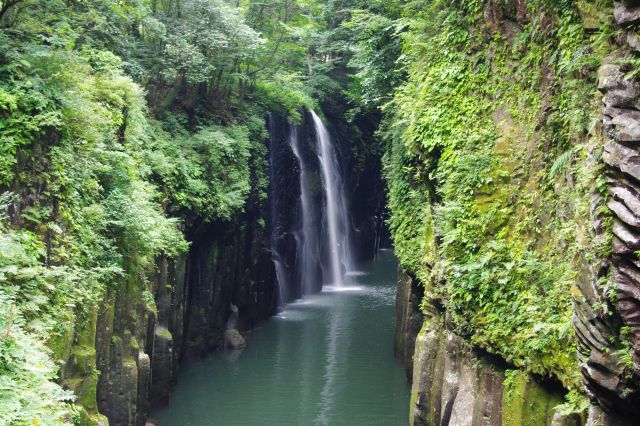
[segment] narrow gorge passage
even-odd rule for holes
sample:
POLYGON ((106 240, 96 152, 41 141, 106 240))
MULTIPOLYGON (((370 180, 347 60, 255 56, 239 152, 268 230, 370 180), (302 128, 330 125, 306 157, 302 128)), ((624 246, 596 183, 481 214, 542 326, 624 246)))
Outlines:
POLYGON ((330 425, 441 426, 640 426, 640 0, 0 0, 0 426, 330 425))
POLYGON ((185 425, 312 425, 402 425, 408 422, 409 387, 402 367, 393 355, 393 318, 397 262, 392 251, 382 250, 376 260, 362 265, 360 274, 353 274, 350 284, 342 292, 330 287, 319 294, 306 297, 287 306, 285 310, 249 334, 245 350, 214 353, 204 359, 183 364, 170 406, 151 413, 160 426, 185 425))

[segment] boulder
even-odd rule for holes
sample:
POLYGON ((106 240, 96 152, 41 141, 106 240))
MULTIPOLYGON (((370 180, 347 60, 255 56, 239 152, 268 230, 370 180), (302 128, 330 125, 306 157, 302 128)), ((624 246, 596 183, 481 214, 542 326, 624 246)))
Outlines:
MULTIPOLYGON (((622 110, 625 111, 613 117, 611 123, 614 129, 613 134, 614 139, 621 142, 640 142, 640 111, 632 110, 622 110)), ((624 93, 621 91, 607 93, 607 96, 617 93, 624 93)), ((621 96, 618 101, 622 102, 624 100, 621 96)))
POLYGON ((224 344, 225 348, 232 349, 243 349, 246 345, 246 341, 237 329, 227 329, 224 334, 224 344))
POLYGON ((635 3, 636 2, 616 2, 614 8, 614 18, 617 24, 625 26, 633 24, 640 22, 640 6, 631 3, 635 3))

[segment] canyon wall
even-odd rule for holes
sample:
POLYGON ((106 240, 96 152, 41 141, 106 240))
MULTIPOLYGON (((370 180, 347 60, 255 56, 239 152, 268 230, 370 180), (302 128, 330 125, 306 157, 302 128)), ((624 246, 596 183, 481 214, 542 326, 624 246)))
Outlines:
POLYGON ((234 304, 239 310, 238 326, 239 331, 246 331, 275 313, 277 308, 277 284, 270 252, 267 248, 264 227, 248 212, 234 224, 200 226, 188 253, 176 259, 161 257, 152 268, 153 283, 146 283, 134 271, 130 271, 126 280, 116 284, 89 319, 86 327, 68 335, 69 340, 58 344, 68 356, 61 375, 63 382, 73 390, 85 411, 83 424, 104 423, 108 420, 110 425, 145 425, 150 408, 167 404, 176 381, 180 363, 185 359, 201 356, 211 351, 223 349, 226 324, 234 304))
MULTIPOLYGON (((458 204, 454 209, 441 169, 458 167, 435 149, 427 155, 432 157, 423 192, 427 194, 421 259, 406 258, 403 263, 408 272, 398 282, 396 355, 412 372, 411 425, 636 425, 640 400, 640 322, 640 266, 638 262, 640 202, 638 159, 640 91, 634 71, 639 50, 637 26, 640 21, 640 3, 632 1, 603 5, 587 2, 547 7, 535 2, 520 1, 484 2, 482 13, 470 18, 473 42, 465 52, 473 56, 488 46, 494 61, 488 72, 499 81, 525 74, 512 62, 522 60, 512 43, 537 28, 541 38, 532 38, 525 57, 539 53, 541 72, 531 85, 518 89, 522 100, 531 93, 541 101, 532 126, 516 116, 519 106, 508 96, 509 89, 488 92, 493 104, 489 109, 495 133, 489 146, 498 169, 507 173, 491 172, 498 181, 474 191, 471 205, 458 204), (495 259, 503 237, 513 247, 524 242, 526 252, 549 256, 559 249, 555 264, 573 272, 569 278, 557 273, 550 279, 559 287, 546 285, 536 300, 535 289, 544 275, 527 273, 526 286, 519 288, 517 280, 500 278, 503 270, 515 276, 534 264, 511 269, 518 256, 495 259), (450 250, 467 229, 451 232, 449 219, 439 212, 444 206, 451 215, 461 208, 467 209, 467 218, 490 217, 486 225, 478 222, 477 244, 470 250, 485 253, 484 257, 470 256, 474 263, 467 266, 465 257, 457 257, 450 250), (554 66, 553 52, 562 50, 568 20, 583 40, 592 60, 566 74, 567 68, 554 66), (564 126, 575 126, 575 122, 558 120, 559 110, 570 114, 571 91, 579 93, 591 126, 581 133, 565 132, 564 126), (538 315, 558 297, 566 302, 532 321, 530 334, 525 316, 520 323, 519 314, 538 315), (568 331, 552 337, 549 319, 565 310, 561 328, 568 331), (481 32, 500 34, 497 42, 482 41, 481 32), (554 156, 554 137, 569 140, 554 156), (506 57, 497 58, 503 45, 510 46, 506 57), (495 307, 510 302, 508 310, 494 312, 495 307), (415 322, 418 315, 424 316, 419 333, 415 322), (527 228, 528 218, 535 217, 535 228, 527 228), (491 277, 484 288, 481 276, 491 277), (495 201, 510 193, 505 203, 495 201), (561 87, 572 79, 574 85, 561 87), (485 289, 496 288, 496 295, 485 289)), ((487 94, 467 92, 460 95, 476 103, 487 94)), ((452 13, 470 13, 466 8, 451 5, 452 13)))
MULTIPOLYGON (((107 289, 105 297, 82 328, 68 329, 64 337, 53 343, 64 366, 60 379, 78 396, 84 424, 144 425, 151 408, 168 404, 181 362, 223 348, 225 344, 225 328, 234 308, 238 309, 237 330, 245 332, 277 312, 279 304, 302 297, 299 253, 301 218, 300 201, 300 167, 293 153, 290 140, 292 125, 283 118, 274 115, 269 118, 270 139, 267 148, 270 165, 270 182, 265 201, 261 201, 255 187, 249 197, 244 212, 230 221, 208 223, 195 217, 185 232, 190 244, 189 250, 178 258, 160 257, 143 271, 134 263, 125 273, 126 278, 107 289), (283 275, 279 278, 274 263, 274 251, 279 252, 283 275)), ((319 229, 323 203, 313 124, 306 112, 302 122, 297 126, 303 149, 302 153, 315 177, 317 191, 311 196, 318 216, 316 225, 319 229)), ((373 226, 357 232, 372 244, 358 256, 370 259, 376 230, 373 226)), ((371 206, 371 198, 358 199, 361 191, 357 185, 352 190, 354 202, 366 208, 371 206)), ((311 291, 320 291, 321 285, 319 269, 311 291)), ((327 247, 318 247, 317 257, 327 247)), ((362 220, 372 222, 371 214, 362 220)), ((353 230, 358 229, 354 221, 353 230)))

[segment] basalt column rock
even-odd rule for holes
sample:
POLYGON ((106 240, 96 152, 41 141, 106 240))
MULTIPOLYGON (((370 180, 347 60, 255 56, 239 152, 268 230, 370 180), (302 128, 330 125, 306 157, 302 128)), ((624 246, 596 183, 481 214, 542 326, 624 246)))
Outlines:
POLYGON ((509 370, 504 362, 473 350, 462 338, 447 330, 438 318, 434 317, 426 322, 415 343, 413 382, 411 395, 410 424, 414 426, 492 426, 515 425, 565 426, 579 426, 584 423, 576 416, 563 416, 556 412, 555 407, 563 402, 563 394, 554 388, 540 383, 534 378, 518 370, 509 370))
POLYGON ((193 242, 190 252, 187 273, 187 289, 185 297, 185 309, 184 340, 182 345, 183 357, 199 357, 212 350, 222 349, 224 345, 224 333, 232 304, 239 308, 238 329, 242 331, 248 330, 259 321, 267 318, 276 311, 278 298, 275 273, 270 253, 265 244, 264 228, 257 223, 248 220, 244 225, 221 224, 217 225, 203 225, 194 233, 197 237, 193 242))
POLYGON ((134 271, 127 271, 126 277, 109 291, 98 312, 95 333, 95 354, 97 373, 96 399, 99 412, 108 417, 110 425, 144 425, 151 407, 167 402, 172 386, 177 374, 177 363, 175 347, 180 345, 182 333, 183 302, 185 258, 171 259, 159 257, 147 276, 156 278, 149 283, 134 271))
POLYGON ((398 274, 398 280, 396 296, 396 310, 394 349, 396 358, 400 360, 405 366, 408 379, 411 381, 413 368, 413 356, 415 348, 415 342, 424 320, 423 316, 420 310, 420 305, 423 295, 423 291, 417 280, 412 277, 400 268, 398 274))
MULTIPOLYGON (((599 270, 600 280, 580 280, 578 287, 580 293, 576 300, 574 322, 579 342, 581 370, 588 394, 598 406, 592 409, 590 424, 632 424, 630 419, 637 419, 640 414, 640 262, 636 251, 640 248, 640 113, 639 109, 640 87, 636 81, 626 78, 619 59, 629 54, 628 46, 622 46, 619 52, 607 59, 598 72, 598 88, 603 94, 603 116, 605 143, 602 159, 606 169, 608 194, 605 200, 594 194, 594 213, 598 204, 606 204, 613 218, 612 230, 604 229, 602 219, 594 214, 597 237, 602 239, 611 231, 613 252, 599 270)), ((628 26, 640 21, 640 5, 636 2, 616 2, 614 16, 617 24, 629 33, 625 40, 633 40, 636 35, 628 26)))
POLYGON ((290 143, 291 131, 291 125, 281 116, 269 115, 269 162, 270 166, 269 171, 270 179, 268 203, 269 214, 267 224, 270 241, 271 256, 276 269, 279 288, 279 295, 281 304, 290 302, 302 296, 303 290, 298 278, 296 260, 299 244, 296 234, 298 223, 298 205, 300 197, 300 172, 298 164, 290 143))

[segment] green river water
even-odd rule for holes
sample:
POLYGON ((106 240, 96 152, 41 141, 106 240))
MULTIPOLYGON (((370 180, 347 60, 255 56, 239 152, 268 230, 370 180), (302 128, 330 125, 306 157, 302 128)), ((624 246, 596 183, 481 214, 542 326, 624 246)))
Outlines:
POLYGON ((392 251, 381 251, 376 261, 363 265, 360 273, 349 277, 351 283, 340 289, 325 289, 321 294, 310 296, 287 306, 283 312, 252 331, 247 337, 248 345, 243 351, 215 353, 205 359, 188 362, 181 366, 178 382, 169 406, 153 412, 151 417, 161 426, 202 425, 243 426, 310 425, 372 425, 399 426, 408 424, 409 395, 410 391, 403 368, 393 355, 394 302, 396 273, 396 261, 392 251))

